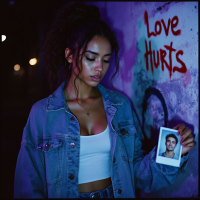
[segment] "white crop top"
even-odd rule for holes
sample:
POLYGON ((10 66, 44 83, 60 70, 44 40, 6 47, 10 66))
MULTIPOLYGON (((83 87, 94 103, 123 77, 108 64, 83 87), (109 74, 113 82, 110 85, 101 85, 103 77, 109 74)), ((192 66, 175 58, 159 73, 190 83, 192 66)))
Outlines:
POLYGON ((107 128, 101 133, 95 135, 87 136, 80 136, 80 154, 79 167, 78 182, 79 184, 96 181, 98 180, 105 179, 110 177, 111 163, 110 156, 111 158, 110 151, 111 146, 110 143, 109 132, 109 128, 107 125, 107 128))

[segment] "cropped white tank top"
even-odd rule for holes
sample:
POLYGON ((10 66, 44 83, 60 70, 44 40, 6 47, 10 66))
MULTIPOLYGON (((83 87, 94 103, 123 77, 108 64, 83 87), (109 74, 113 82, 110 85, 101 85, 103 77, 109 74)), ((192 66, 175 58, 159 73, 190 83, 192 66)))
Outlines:
POLYGON ((105 179, 110 177, 110 168, 111 170, 110 161, 110 147, 111 149, 109 134, 109 128, 107 125, 107 127, 103 132, 96 135, 86 136, 80 136, 80 155, 79 166, 78 183, 80 184, 105 179))

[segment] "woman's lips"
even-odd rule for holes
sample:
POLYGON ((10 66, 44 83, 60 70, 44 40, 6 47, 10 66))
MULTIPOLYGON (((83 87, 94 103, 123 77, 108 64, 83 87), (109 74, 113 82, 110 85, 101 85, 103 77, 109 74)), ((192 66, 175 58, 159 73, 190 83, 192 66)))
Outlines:
POLYGON ((97 81, 97 82, 101 80, 101 76, 91 76, 92 80, 97 81))

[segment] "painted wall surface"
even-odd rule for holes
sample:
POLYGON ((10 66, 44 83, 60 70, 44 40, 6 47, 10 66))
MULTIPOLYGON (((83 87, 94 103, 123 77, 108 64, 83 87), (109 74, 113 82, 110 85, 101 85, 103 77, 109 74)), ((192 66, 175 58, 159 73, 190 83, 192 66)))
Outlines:
MULTIPOLYGON (((137 191, 137 197, 196 197, 198 194, 198 119, 198 63, 198 2, 102 2, 91 2, 99 7, 103 18, 117 34, 118 39, 122 47, 120 52, 121 56, 119 76, 115 80, 113 85, 116 90, 121 92, 130 99, 138 117, 142 128, 144 132, 144 149, 149 151, 158 143, 159 126, 165 126, 171 128, 180 123, 185 123, 193 132, 195 136, 196 147, 190 151, 188 163, 186 171, 178 176, 174 185, 164 188, 157 192, 149 194, 137 191)), ((110 89, 109 80, 113 72, 114 64, 111 64, 109 71, 102 81, 103 85, 110 89)))

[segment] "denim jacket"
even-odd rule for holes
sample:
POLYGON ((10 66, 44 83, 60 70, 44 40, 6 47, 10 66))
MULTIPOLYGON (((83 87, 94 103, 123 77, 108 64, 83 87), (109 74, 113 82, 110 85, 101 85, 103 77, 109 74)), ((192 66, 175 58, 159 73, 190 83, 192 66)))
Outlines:
MULTIPOLYGON (((15 173, 14 188, 14 198, 78 198, 79 193, 78 182, 79 159, 80 151, 80 127, 77 119, 69 110, 66 103, 63 90, 65 83, 64 81, 59 88, 54 92, 55 97, 52 95, 35 103, 32 107, 25 127, 23 133, 20 150, 18 156, 15 173)), ((159 164, 155 162, 156 152, 156 146, 152 151, 147 154, 141 149, 143 135, 135 114, 131 109, 130 102, 125 96, 120 93, 109 90, 99 84, 96 88, 102 95, 105 110, 110 133, 111 149, 111 177, 114 195, 115 198, 124 198, 135 197, 135 188, 138 188, 147 193, 155 191, 174 183, 177 175, 184 170, 188 159, 188 155, 182 157, 180 167, 175 167, 159 164)))

